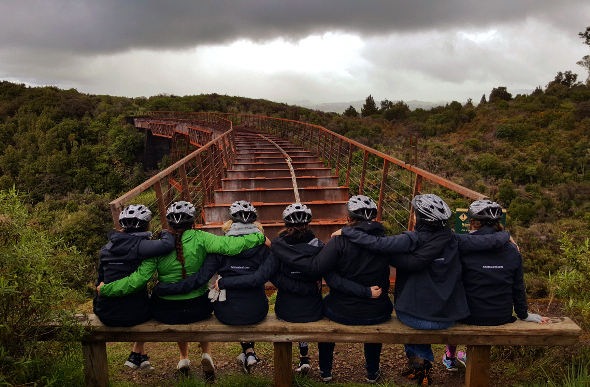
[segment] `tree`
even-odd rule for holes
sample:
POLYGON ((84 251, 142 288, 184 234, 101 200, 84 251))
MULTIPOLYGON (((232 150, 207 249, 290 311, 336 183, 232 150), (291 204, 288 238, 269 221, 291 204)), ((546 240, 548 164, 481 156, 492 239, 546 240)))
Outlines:
POLYGON ((547 84, 547 88, 548 88, 554 85, 558 85, 559 84, 564 85, 570 88, 575 85, 576 85, 578 75, 574 73, 571 72, 573 71, 566 71, 565 73, 562 72, 558 72, 553 81, 549 82, 548 86, 547 84))
POLYGON ((344 111, 344 116, 351 117, 358 117, 358 113, 356 109, 351 105, 344 111))
POLYGON ((584 39, 584 44, 590 46, 590 26, 588 27, 586 27, 586 31, 585 32, 581 32, 578 34, 580 38, 584 39))
POLYGON ((394 104, 393 102, 386 99, 380 102, 380 111, 382 111, 382 112, 392 108, 394 104))
POLYGON ((404 120, 409 118, 411 111, 408 105, 401 101, 396 102, 398 103, 393 104, 389 109, 385 110, 384 114, 384 118, 389 121, 404 120))
POLYGON ((490 93, 489 100, 490 103, 498 102, 503 100, 506 101, 510 101, 512 98, 512 94, 508 92, 506 87, 500 87, 496 88, 493 88, 492 92, 490 93))
POLYGON ((373 95, 369 95, 366 99, 364 104, 361 110, 361 114, 364 118, 365 117, 371 116, 378 113, 379 112, 373 97, 371 96, 373 95))
POLYGON ((485 104, 487 103, 486 96, 484 93, 481 98, 479 103, 480 105, 485 104))
MULTIPOLYGON (((576 62, 576 64, 584 68, 585 68, 588 73, 588 76, 585 83, 590 84, 590 55, 585 55, 580 61, 576 62)), ((584 39, 584 44, 590 46, 590 27, 586 27, 586 31, 584 32, 580 32, 579 35, 580 38, 584 39)))

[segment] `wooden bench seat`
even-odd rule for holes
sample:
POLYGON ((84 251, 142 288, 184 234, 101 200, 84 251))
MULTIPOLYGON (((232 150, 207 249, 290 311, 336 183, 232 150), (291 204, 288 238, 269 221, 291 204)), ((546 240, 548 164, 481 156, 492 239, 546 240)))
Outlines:
POLYGON ((435 331, 417 330, 407 327, 394 317, 389 321, 381 324, 369 326, 347 326, 335 323, 325 319, 311 323, 289 323, 278 320, 274 314, 269 314, 263 321, 256 325, 244 326, 229 326, 221 323, 213 317, 201 322, 184 325, 168 325, 153 321, 129 328, 104 326, 95 315, 82 316, 79 320, 88 328, 83 343, 83 347, 86 382, 87 386, 106 386, 108 382, 108 371, 106 349, 106 342, 127 342, 142 341, 151 342, 200 341, 223 342, 249 341, 274 343, 274 386, 291 386, 292 372, 292 342, 304 341, 309 342, 327 341, 334 342, 412 344, 462 344, 467 346, 466 386, 487 386, 489 382, 490 360, 490 349, 492 345, 561 346, 573 345, 578 342, 582 330, 568 317, 550 318, 546 324, 529 323, 521 321, 500 326, 473 326, 459 323, 448 329, 435 331))

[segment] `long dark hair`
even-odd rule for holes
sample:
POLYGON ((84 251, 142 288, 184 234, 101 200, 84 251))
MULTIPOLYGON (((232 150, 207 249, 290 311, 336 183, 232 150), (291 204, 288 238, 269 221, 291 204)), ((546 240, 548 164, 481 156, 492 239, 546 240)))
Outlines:
POLYGON ((182 237, 183 233, 192 227, 188 227, 186 228, 171 228, 170 233, 175 237, 175 241, 176 259, 181 263, 182 267, 182 277, 183 279, 187 278, 187 275, 185 267, 185 261, 182 242, 182 237))
POLYGON ((310 229, 309 224, 303 224, 305 225, 300 225, 288 226, 279 231, 278 235, 281 236, 286 236, 290 238, 296 239, 300 239, 308 233, 310 229))

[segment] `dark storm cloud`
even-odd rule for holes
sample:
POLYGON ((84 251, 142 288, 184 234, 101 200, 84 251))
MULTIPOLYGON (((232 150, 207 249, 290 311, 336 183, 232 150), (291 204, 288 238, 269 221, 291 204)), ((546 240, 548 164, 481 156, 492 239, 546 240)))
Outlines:
POLYGON ((97 0, 56 0, 52 1, 0 0, 0 47, 5 49, 16 48, 34 50, 38 49, 86 54, 120 52, 135 48, 160 49, 180 49, 209 44, 218 44, 242 38, 257 41, 271 40, 278 37, 295 40, 314 34, 321 34, 328 31, 341 31, 365 36, 384 35, 391 33, 466 27, 484 28, 490 25, 520 21, 531 17, 539 19, 560 29, 583 30, 587 23, 579 9, 585 9, 587 0, 499 0, 495 1, 453 0, 362 1, 356 0, 291 0, 287 1, 271 0, 156 1, 150 0, 105 1, 97 0))

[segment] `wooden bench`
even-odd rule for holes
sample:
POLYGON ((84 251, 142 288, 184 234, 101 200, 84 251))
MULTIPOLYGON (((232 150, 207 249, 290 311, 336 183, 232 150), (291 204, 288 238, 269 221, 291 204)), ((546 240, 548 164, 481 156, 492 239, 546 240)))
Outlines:
POLYGON ((278 320, 274 314, 269 314, 261 323, 249 326, 229 326, 221 323, 213 317, 205 321, 186 325, 166 325, 153 320, 131 328, 116 328, 104 326, 94 314, 80 318, 88 332, 83 341, 83 350, 86 385, 94 387, 105 387, 108 383, 108 372, 106 342, 130 342, 137 341, 156 342, 195 341, 230 342, 243 341, 270 342, 274 343, 274 386, 291 386, 292 376, 292 342, 304 341, 309 342, 325 341, 358 343, 429 344, 462 344, 467 346, 466 387, 485 386, 489 385, 490 365, 490 350, 492 345, 563 346, 573 345, 578 342, 582 329, 567 317, 552 318, 545 324, 530 323, 519 321, 501 326, 476 326, 457 324, 449 329, 436 331, 417 330, 407 327, 394 317, 389 321, 381 324, 369 326, 348 326, 337 324, 326 319, 311 323, 289 323, 278 320))

